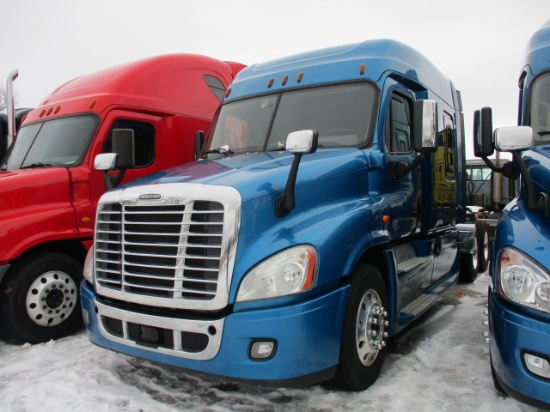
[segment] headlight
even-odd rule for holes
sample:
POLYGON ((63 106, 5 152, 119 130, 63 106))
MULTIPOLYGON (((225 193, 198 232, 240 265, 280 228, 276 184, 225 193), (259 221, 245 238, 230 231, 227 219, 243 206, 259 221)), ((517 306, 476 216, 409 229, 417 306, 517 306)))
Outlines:
POLYGON ((92 246, 89 250, 86 256, 86 257, 83 270, 83 276, 89 283, 93 284, 93 271, 94 251, 94 247, 92 246))
POLYGON ((501 252, 499 256, 497 272, 500 287, 498 292, 506 298, 519 304, 550 313, 550 276, 545 269, 540 266, 533 260, 514 249, 510 248, 504 248, 501 252))
POLYGON ((285 250, 270 257, 255 267, 249 272, 244 277, 237 294, 237 302, 261 299, 285 296, 303 292, 311 289, 314 285, 316 273, 317 257, 317 252, 311 245, 300 245, 285 250))

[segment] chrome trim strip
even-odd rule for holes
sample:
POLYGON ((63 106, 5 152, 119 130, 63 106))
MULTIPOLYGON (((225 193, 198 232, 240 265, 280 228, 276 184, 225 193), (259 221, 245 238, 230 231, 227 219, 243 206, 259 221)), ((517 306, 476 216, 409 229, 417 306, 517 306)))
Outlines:
POLYGON ((136 348, 156 353, 188 359, 204 361, 213 359, 219 352, 225 319, 221 319, 212 321, 202 321, 161 317, 136 313, 107 306, 95 299, 95 306, 97 310, 96 317, 100 333, 108 340, 136 348), (129 334, 128 323, 166 329, 173 331, 173 342, 175 349, 171 349, 163 347, 153 347, 140 344, 129 338, 129 334), (207 335, 209 339, 207 347, 202 352, 189 352, 182 349, 181 332, 190 332, 207 335), (102 317, 111 318, 122 322, 123 338, 112 334, 105 328, 102 317))

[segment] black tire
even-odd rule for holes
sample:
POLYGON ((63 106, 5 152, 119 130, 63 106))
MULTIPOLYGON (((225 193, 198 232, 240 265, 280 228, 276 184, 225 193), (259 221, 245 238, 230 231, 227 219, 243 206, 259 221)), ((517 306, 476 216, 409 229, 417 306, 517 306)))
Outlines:
POLYGON ((4 335, 19 342, 37 343, 60 338, 73 333, 83 326, 80 305, 79 286, 82 279, 82 264, 72 257, 63 253, 53 252, 42 252, 24 258, 13 264, 7 274, 1 290, 0 305, 0 324, 4 330, 4 335))
POLYGON ((463 283, 472 283, 476 280, 478 275, 477 266, 478 264, 477 251, 473 254, 462 253, 460 256, 460 266, 459 281, 463 283))
POLYGON ((364 390, 373 384, 379 376, 386 354, 387 329, 388 325, 386 320, 387 314, 386 310, 388 302, 386 285, 378 269, 371 265, 365 264, 358 267, 353 276, 343 323, 339 365, 332 383, 345 390, 356 391, 364 390))
POLYGON ((483 222, 479 222, 476 225, 476 231, 477 257, 477 272, 482 273, 486 271, 489 263, 490 257, 490 246, 489 235, 488 231, 487 224, 483 222))

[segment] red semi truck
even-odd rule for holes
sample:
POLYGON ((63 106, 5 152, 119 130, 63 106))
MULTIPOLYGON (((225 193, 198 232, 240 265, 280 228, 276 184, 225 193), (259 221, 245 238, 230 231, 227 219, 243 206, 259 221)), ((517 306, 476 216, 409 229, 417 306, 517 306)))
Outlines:
MULTIPOLYGON (((82 275, 82 266, 88 249, 92 243, 96 203, 107 187, 111 187, 194 159, 194 138, 196 130, 206 130, 229 84, 244 65, 191 54, 173 54, 154 57, 111 68, 77 78, 56 89, 37 107, 28 113, 1 164, 0 179, 0 333, 4 338, 34 343, 58 338, 74 332, 82 325, 78 288, 82 275), (93 167, 98 154, 122 151, 117 143, 121 131, 132 138, 131 167, 126 167, 121 158, 114 173, 104 175, 93 167)), ((9 136, 5 133, 0 138, 8 140, 9 136)))

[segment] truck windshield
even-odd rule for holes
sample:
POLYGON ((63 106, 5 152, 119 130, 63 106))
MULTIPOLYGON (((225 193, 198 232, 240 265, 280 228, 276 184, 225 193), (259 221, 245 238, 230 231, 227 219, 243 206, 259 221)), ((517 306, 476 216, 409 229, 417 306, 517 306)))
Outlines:
POLYGON ((377 94, 377 90, 374 85, 366 82, 357 84, 344 84, 290 91, 232 102, 223 106, 212 134, 209 138, 203 152, 203 159, 211 154, 223 154, 284 150, 288 133, 306 129, 316 129, 319 133, 319 148, 334 147, 354 147, 365 146, 368 142, 368 135, 375 113, 373 109, 377 94))
POLYGON ((96 116, 75 116, 49 120, 22 126, 2 165, 2 170, 10 170, 40 167, 69 167, 81 164, 98 122, 96 116))
POLYGON ((546 144, 550 143, 550 72, 536 79, 532 86, 531 103, 531 112, 530 125, 533 129, 535 144, 546 144))

